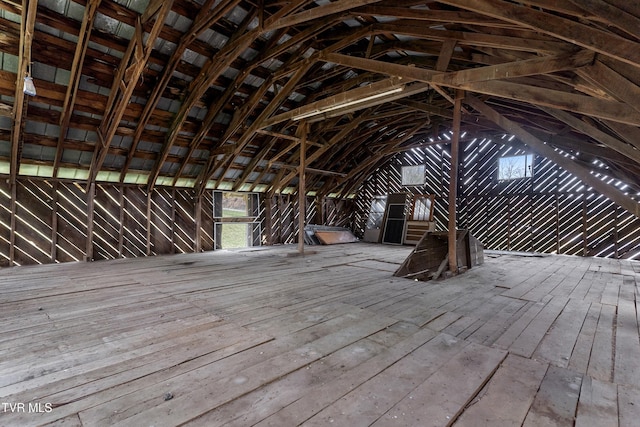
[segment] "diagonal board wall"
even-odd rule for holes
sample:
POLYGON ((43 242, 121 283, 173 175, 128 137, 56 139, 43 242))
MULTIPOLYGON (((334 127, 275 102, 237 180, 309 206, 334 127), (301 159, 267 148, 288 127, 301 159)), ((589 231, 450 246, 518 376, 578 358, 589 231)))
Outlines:
MULTIPOLYGON (((217 246, 214 240, 213 191, 206 191, 198 198, 193 189, 157 187, 149 194, 144 186, 108 184, 96 184, 93 201, 87 203, 88 195, 82 183, 19 178, 15 190, 15 203, 12 203, 12 191, 6 180, 0 180, 0 267, 8 266, 140 257, 150 255, 187 253, 213 250, 217 246), (93 214, 88 215, 91 205, 93 214)), ((262 244, 291 244, 296 242, 298 222, 297 196, 277 194, 265 198, 261 194, 259 212, 262 244)), ((351 226, 352 201, 307 197, 306 223, 351 226)))
MULTIPOLYGON (((575 176, 545 158, 534 154, 533 178, 505 181, 497 180, 499 157, 534 153, 531 149, 505 134, 502 138, 491 139, 483 138, 467 139, 461 143, 458 200, 458 228, 467 228, 484 244, 486 249, 526 251, 602 257, 640 259, 640 220, 631 213, 619 207, 606 197, 594 191, 575 176)), ((402 191, 418 194, 436 194, 435 212, 436 230, 446 230, 447 224, 449 168, 450 158, 446 137, 442 137, 442 144, 427 146, 399 154, 364 181, 358 191, 354 221, 357 233, 363 233, 372 196, 402 191), (426 164, 426 182, 424 186, 403 187, 401 183, 400 166, 426 164)))

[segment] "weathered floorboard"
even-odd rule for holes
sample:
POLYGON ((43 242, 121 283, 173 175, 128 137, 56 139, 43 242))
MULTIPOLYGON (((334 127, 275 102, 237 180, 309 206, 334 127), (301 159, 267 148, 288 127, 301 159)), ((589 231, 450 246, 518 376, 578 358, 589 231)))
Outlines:
POLYGON ((271 426, 308 425, 523 425, 528 427, 552 425, 633 425, 638 418, 637 400, 640 396, 637 281, 640 270, 636 262, 548 256, 524 257, 501 253, 487 258, 484 265, 445 280, 422 282, 392 277, 392 265, 399 265, 411 248, 360 243, 316 248, 316 253, 300 257, 287 256, 294 248, 284 246, 252 251, 225 251, 96 262, 1 269, 0 274, 0 394, 3 402, 40 404, 41 411, 0 410, 0 425, 17 426, 57 425, 271 426))

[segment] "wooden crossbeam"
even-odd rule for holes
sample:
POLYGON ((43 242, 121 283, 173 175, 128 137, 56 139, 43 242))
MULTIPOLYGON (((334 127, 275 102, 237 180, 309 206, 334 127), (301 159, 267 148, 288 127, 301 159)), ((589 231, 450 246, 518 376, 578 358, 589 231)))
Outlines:
POLYGON ((600 0, 568 0, 577 6, 597 16, 601 19, 605 17, 608 24, 616 27, 626 32, 636 38, 640 38, 640 18, 621 9, 610 3, 600 0))
POLYGON ((575 129, 579 132, 585 134, 608 147, 625 156, 639 163, 640 163, 640 151, 635 149, 630 145, 614 137, 567 112, 562 111, 550 108, 539 107, 548 114, 554 117, 575 129))
POLYGON ((588 185, 618 205, 634 215, 640 218, 640 204, 617 188, 604 182, 591 173, 589 170, 561 154, 545 143, 534 136, 519 125, 498 112, 479 99, 471 95, 465 96, 465 102, 507 132, 517 136, 519 140, 529 146, 536 152, 574 175, 588 185))
POLYGON ((524 8, 516 4, 500 0, 485 0, 481 1, 467 0, 442 0, 443 3, 513 23, 526 26, 535 30, 614 58, 615 58, 640 68, 640 52, 637 48, 637 43, 609 32, 594 28, 579 22, 531 8, 524 8))
POLYGON ((279 19, 271 22, 265 25, 271 30, 281 28, 289 27, 330 15, 342 12, 361 6, 379 2, 380 0, 340 0, 305 10, 279 19))
MULTIPOLYGON (((223 166, 223 171, 222 178, 230 166, 232 159, 240 153, 254 136, 255 130, 260 128, 259 124, 267 117, 272 114, 289 95, 289 94, 303 77, 311 66, 310 62, 304 67, 299 68, 288 81, 284 88, 274 98, 269 105, 262 110, 259 116, 249 128, 241 136, 237 142, 233 152, 220 162, 215 162, 215 159, 210 158, 206 166, 197 179, 197 187, 201 192, 206 187, 206 183, 219 167, 223 166), (225 162, 227 166, 224 166, 225 162)), ((231 132, 227 132, 226 138, 231 136, 231 132)), ((237 123, 241 123, 238 119, 237 123)))
MULTIPOLYGON (((284 133, 275 132, 263 129, 259 129, 254 132, 265 135, 273 136, 277 138, 282 139, 294 141, 299 141, 299 138, 293 135, 283 134, 284 133)), ((311 141, 307 139, 306 143, 310 145, 322 146, 323 145, 319 143, 314 141, 311 141)))
POLYGON ((260 123, 260 128, 265 128, 286 121, 310 114, 315 116, 330 117, 336 112, 341 115, 347 112, 355 111, 393 100, 400 99, 413 94, 423 92, 430 88, 426 85, 421 85, 417 88, 403 87, 404 84, 408 82, 402 78, 393 77, 329 97, 280 114, 265 120, 260 123), (399 92, 365 102, 359 102, 366 98, 379 95, 394 89, 401 90, 399 92), (334 110, 327 110, 338 105, 345 105, 345 107, 334 110))
POLYGON ((596 87, 600 88, 604 92, 621 101, 626 103, 640 113, 640 106, 638 102, 640 98, 640 87, 635 84, 611 68, 599 61, 597 61, 592 65, 576 71, 579 75, 584 78, 596 87))
POLYGON ((451 86, 457 86, 469 83, 505 79, 510 79, 527 76, 547 74, 562 71, 575 69, 592 64, 595 56, 593 52, 586 50, 582 50, 576 53, 564 54, 548 56, 488 66, 464 70, 434 76, 432 82, 436 84, 451 86))
POLYGON ((472 25, 488 26, 492 28, 517 28, 516 25, 495 19, 491 19, 476 13, 464 11, 449 11, 388 6, 371 5, 361 7, 356 9, 351 12, 354 16, 387 16, 402 19, 414 20, 431 22, 450 23, 472 25))
MULTIPOLYGON (((359 118, 350 121, 348 125, 343 128, 336 134, 322 147, 307 156, 307 164, 311 164, 323 155, 336 144, 341 141, 362 123, 365 120, 359 118)), ((279 192, 295 178, 297 172, 293 171, 284 176, 276 182, 272 183, 270 191, 279 192)), ((362 114, 366 116, 367 110, 362 114)))
POLYGON ((350 56, 342 54, 328 53, 322 55, 320 59, 346 66, 429 83, 433 83, 445 86, 458 87, 463 84, 493 80, 522 77, 545 74, 574 69, 589 64, 593 61, 593 54, 587 51, 510 62, 447 73, 404 65, 350 56))
MULTIPOLYGON (((345 177, 348 175, 345 173, 338 172, 327 170, 318 169, 316 168, 306 167, 305 170, 308 173, 320 175, 331 176, 341 177, 345 177)), ((272 162, 272 166, 283 168, 285 169, 298 171, 300 166, 289 165, 284 163, 278 162, 272 162)))
MULTIPOLYGON (((640 118, 636 110, 625 104, 557 90, 498 80, 473 81, 466 83, 456 82, 451 84, 444 81, 443 73, 402 65, 332 53, 328 53, 322 56, 327 61, 343 65, 429 83, 436 81, 440 84, 472 92, 480 93, 565 110, 574 111, 585 115, 607 119, 618 122, 635 125, 640 125, 640 118)), ((520 66, 520 60, 511 64, 515 74, 520 77, 524 76, 527 70, 518 74, 517 71, 520 66)), ((469 71, 484 75, 487 71, 482 67, 469 71)), ((535 73, 540 72, 540 68, 536 67, 530 70, 535 73)), ((553 66, 547 72, 557 71, 557 67, 553 66)), ((507 73, 505 64, 501 64, 503 72, 507 73)), ((470 78, 468 73, 466 78, 470 78)))
POLYGON ((518 51, 549 54, 554 54, 558 52, 567 51, 573 48, 571 44, 561 41, 531 40, 524 39, 520 37, 512 37, 508 36, 436 29, 429 28, 421 21, 403 20, 399 20, 394 22, 374 24, 373 29, 374 33, 389 33, 417 37, 423 39, 440 41, 451 40, 456 40, 458 44, 469 45, 476 47, 482 47, 502 49, 508 49, 518 51))

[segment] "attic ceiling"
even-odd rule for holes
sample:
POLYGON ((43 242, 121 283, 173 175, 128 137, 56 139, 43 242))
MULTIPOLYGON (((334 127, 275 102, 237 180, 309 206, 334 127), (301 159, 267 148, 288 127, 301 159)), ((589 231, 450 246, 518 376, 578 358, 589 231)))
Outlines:
POLYGON ((640 194, 640 6, 626 0, 471 1, 359 0, 320 1, 156 0, 52 0, 28 1, 0 0, 0 172, 11 176, 32 175, 92 182, 113 182, 194 187, 277 192, 294 188, 299 160, 298 117, 308 121, 307 188, 314 193, 347 195, 375 169, 400 152, 447 141, 456 99, 462 99, 462 140, 480 137, 491 138, 511 133, 535 151, 566 158, 567 167, 580 177, 593 179, 598 164, 598 179, 626 198, 640 194), (38 94, 30 96, 23 93, 23 77, 31 75, 38 94), (624 183, 624 193, 611 183, 624 183))

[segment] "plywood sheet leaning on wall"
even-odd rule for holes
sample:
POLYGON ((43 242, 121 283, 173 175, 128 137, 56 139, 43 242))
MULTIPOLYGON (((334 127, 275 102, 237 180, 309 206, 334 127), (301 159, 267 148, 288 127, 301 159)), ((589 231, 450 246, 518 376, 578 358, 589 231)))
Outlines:
MULTIPOLYGON (((436 279, 446 270, 448 263, 448 251, 447 232, 434 232, 426 231, 414 249, 393 276, 425 280, 436 279)), ((482 243, 466 230, 457 230, 457 259, 458 273, 477 265, 482 264, 484 260, 482 243)))
POLYGON ((343 230, 341 231, 316 231, 315 235, 322 244, 326 245, 357 242, 358 240, 351 231, 347 230, 343 230))

